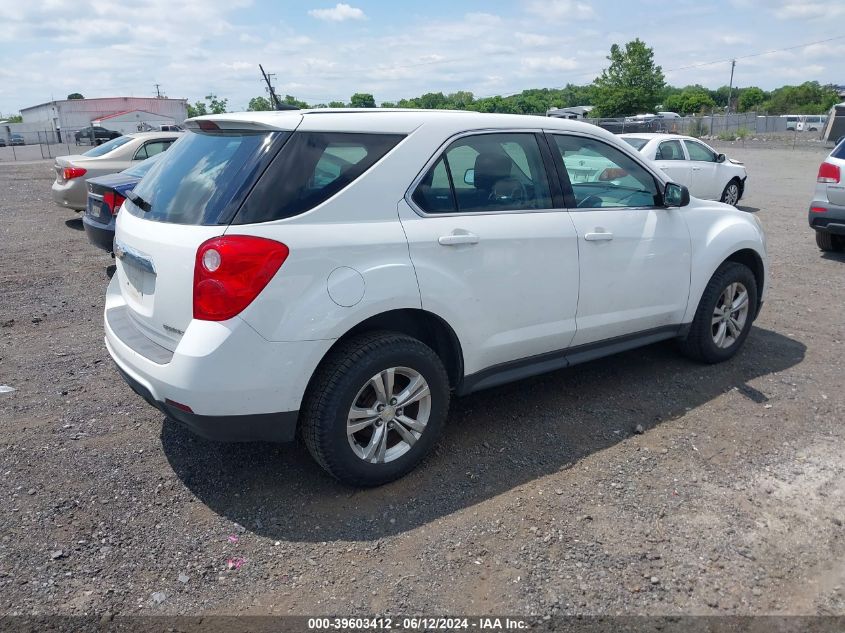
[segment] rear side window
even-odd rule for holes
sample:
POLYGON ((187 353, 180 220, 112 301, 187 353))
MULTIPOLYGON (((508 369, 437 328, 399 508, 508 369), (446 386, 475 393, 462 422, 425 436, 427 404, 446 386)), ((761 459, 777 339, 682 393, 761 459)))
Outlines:
POLYGON ((164 152, 133 192, 141 201, 146 211, 130 200, 124 207, 133 215, 151 220, 180 224, 212 225, 229 223, 248 192, 290 134, 286 132, 213 132, 191 131, 183 136, 164 152))
POLYGON ((838 144, 831 153, 831 157, 839 159, 845 159, 845 140, 844 140, 838 144))
POLYGON ((362 175, 402 140, 404 135, 324 132, 296 132, 275 159, 256 185, 234 220, 235 225, 264 222, 287 218, 303 213, 317 206, 342 190, 362 175))

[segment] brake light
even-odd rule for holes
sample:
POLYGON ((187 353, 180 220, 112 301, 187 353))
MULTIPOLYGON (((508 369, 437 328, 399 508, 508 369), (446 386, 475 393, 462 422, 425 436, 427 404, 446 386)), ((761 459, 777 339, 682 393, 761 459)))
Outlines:
POLYGON ((835 184, 840 182, 840 170, 839 166, 828 162, 823 162, 820 166, 817 179, 817 182, 822 183, 830 183, 835 184))
POLYGON ((823 207, 812 207, 811 206, 810 211, 814 213, 824 213, 828 210, 827 209, 823 207))
POLYGON ((195 262, 193 293, 193 317, 200 320, 223 321, 232 318, 244 310, 260 293, 276 273, 289 255, 289 249, 285 244, 271 240, 252 236, 234 235, 213 238, 201 244, 197 251, 195 262))
POLYGON ((83 176, 86 174, 87 170, 83 168, 79 167, 65 167, 63 171, 63 176, 64 180, 69 180, 83 176))
POLYGON ((206 131, 218 131, 220 128, 215 122, 207 120, 198 120, 198 126, 201 130, 206 131))
POLYGON ((125 200, 125 197, 113 191, 108 191, 103 194, 103 201, 107 206, 112 215, 116 215, 120 207, 125 200))

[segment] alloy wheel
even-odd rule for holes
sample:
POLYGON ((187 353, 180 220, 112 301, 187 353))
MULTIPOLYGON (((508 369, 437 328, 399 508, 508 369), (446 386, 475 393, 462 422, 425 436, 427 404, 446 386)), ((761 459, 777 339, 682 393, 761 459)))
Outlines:
POLYGON ((390 367, 371 377, 358 392, 347 415, 347 438, 355 454, 364 461, 375 464, 391 462, 408 452, 420 438, 425 430, 431 411, 431 392, 425 378, 416 370, 406 367, 390 367))
POLYGON ((711 335, 716 346, 725 349, 731 347, 739 338, 746 324, 750 310, 748 290, 741 282, 733 282, 728 285, 719 296, 714 309, 711 321, 711 335))

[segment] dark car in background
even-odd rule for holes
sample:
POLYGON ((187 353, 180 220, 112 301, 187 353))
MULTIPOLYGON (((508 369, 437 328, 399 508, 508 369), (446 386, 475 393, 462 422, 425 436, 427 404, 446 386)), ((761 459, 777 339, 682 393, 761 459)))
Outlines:
POLYGON ((98 144, 121 136, 120 132, 109 130, 100 126, 91 126, 81 129, 74 134, 76 144, 86 141, 91 144, 98 144))
POLYGON ((87 181, 88 191, 87 206, 82 218, 84 228, 90 242, 94 245, 108 252, 113 252, 113 244, 116 216, 128 192, 132 190, 146 173, 153 167, 163 154, 163 152, 148 159, 121 172, 91 179, 87 181))
POLYGON ((10 134, 10 146, 24 146, 25 142, 23 136, 19 134, 10 134))

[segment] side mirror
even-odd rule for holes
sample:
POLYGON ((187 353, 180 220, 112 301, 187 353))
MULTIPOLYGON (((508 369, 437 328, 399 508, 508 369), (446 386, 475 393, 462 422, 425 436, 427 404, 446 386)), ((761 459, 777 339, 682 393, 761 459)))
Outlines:
POLYGON ((716 163, 722 163, 726 161, 726 155, 722 153, 718 153, 716 157, 716 163))
POLYGON ((465 184, 474 186, 474 169, 466 169, 464 176, 464 180, 465 184))
POLYGON ((687 206, 690 202, 690 196, 688 188, 685 186, 670 182, 666 184, 664 191, 663 198, 664 206, 668 208, 675 207, 682 207, 687 206))

